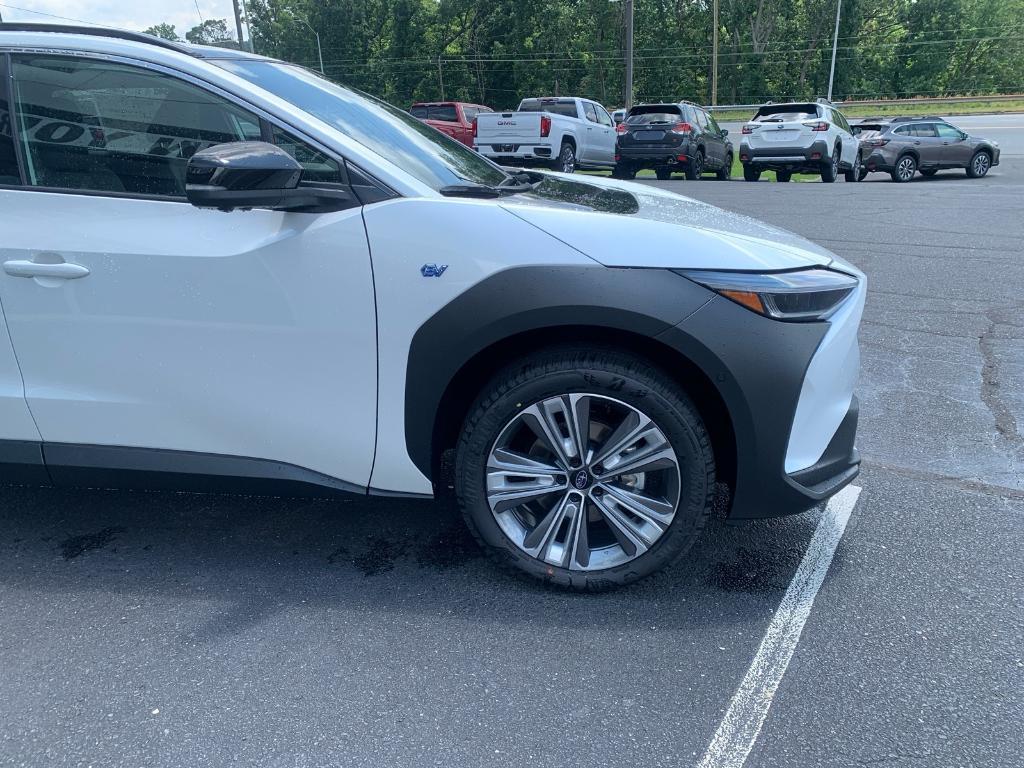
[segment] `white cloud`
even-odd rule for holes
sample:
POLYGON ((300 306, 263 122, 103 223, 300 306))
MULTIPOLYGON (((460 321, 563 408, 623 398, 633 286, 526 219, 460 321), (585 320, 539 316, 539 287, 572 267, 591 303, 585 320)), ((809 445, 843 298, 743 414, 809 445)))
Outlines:
POLYGON ((139 31, 162 22, 173 24, 180 36, 200 22, 200 10, 203 19, 227 19, 229 30, 234 30, 232 0, 174 0, 133 0, 127 3, 122 0, 0 0, 0 8, 4 21, 71 23, 79 22, 139 31))

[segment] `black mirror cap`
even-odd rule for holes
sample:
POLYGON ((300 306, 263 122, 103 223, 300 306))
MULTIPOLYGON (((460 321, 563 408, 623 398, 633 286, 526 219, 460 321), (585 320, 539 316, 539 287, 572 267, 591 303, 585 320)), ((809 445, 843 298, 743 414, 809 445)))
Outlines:
POLYGON ((267 142, 247 141, 215 145, 196 152, 188 161, 186 172, 186 196, 193 205, 226 210, 238 208, 276 208, 282 204, 290 191, 299 188, 303 167, 283 149, 267 142))
POLYGON ((729 130, 725 129, 721 129, 721 134, 723 138, 729 135, 729 130))

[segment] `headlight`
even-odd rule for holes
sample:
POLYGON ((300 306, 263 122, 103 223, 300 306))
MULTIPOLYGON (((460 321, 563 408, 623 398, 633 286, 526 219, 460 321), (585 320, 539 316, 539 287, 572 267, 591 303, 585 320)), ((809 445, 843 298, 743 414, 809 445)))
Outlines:
POLYGON ((855 290, 859 280, 851 275, 823 268, 814 268, 800 271, 760 273, 696 270, 675 270, 680 274, 764 316, 787 321, 812 321, 824 319, 855 290))

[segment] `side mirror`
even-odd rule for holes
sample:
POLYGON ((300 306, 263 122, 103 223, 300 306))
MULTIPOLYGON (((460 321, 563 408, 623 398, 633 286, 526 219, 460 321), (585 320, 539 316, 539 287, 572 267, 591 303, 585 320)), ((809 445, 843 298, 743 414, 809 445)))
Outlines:
POLYGON ((728 136, 730 132, 726 129, 722 129, 721 131, 721 135, 723 138, 728 136))
POLYGON ((258 208, 272 210, 318 212, 350 207, 355 199, 352 193, 344 189, 322 189, 299 187, 303 167, 283 149, 267 142, 247 141, 215 145, 196 152, 188 161, 186 172, 186 197, 192 205, 203 208, 213 208, 223 211, 258 208))

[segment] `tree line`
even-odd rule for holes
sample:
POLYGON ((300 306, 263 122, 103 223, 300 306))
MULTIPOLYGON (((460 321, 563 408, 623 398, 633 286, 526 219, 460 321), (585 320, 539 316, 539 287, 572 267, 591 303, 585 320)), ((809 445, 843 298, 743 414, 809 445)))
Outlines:
MULTIPOLYGON (((325 75, 405 107, 414 100, 455 99, 508 108, 527 95, 583 95, 615 108, 624 101, 624 1, 618 0, 246 0, 246 21, 254 51, 319 69, 315 31, 320 35, 325 75)), ((833 98, 842 99, 1013 93, 1024 92, 1024 0, 842 0, 833 98)), ((719 0, 718 104, 821 97, 827 90, 837 0, 719 0)), ((686 99, 709 104, 711 97, 713 0, 634 0, 634 100, 686 99)), ((190 42, 238 46, 228 20, 208 20, 184 34, 190 42)), ((173 27, 161 24, 146 31, 176 39, 173 27)))

